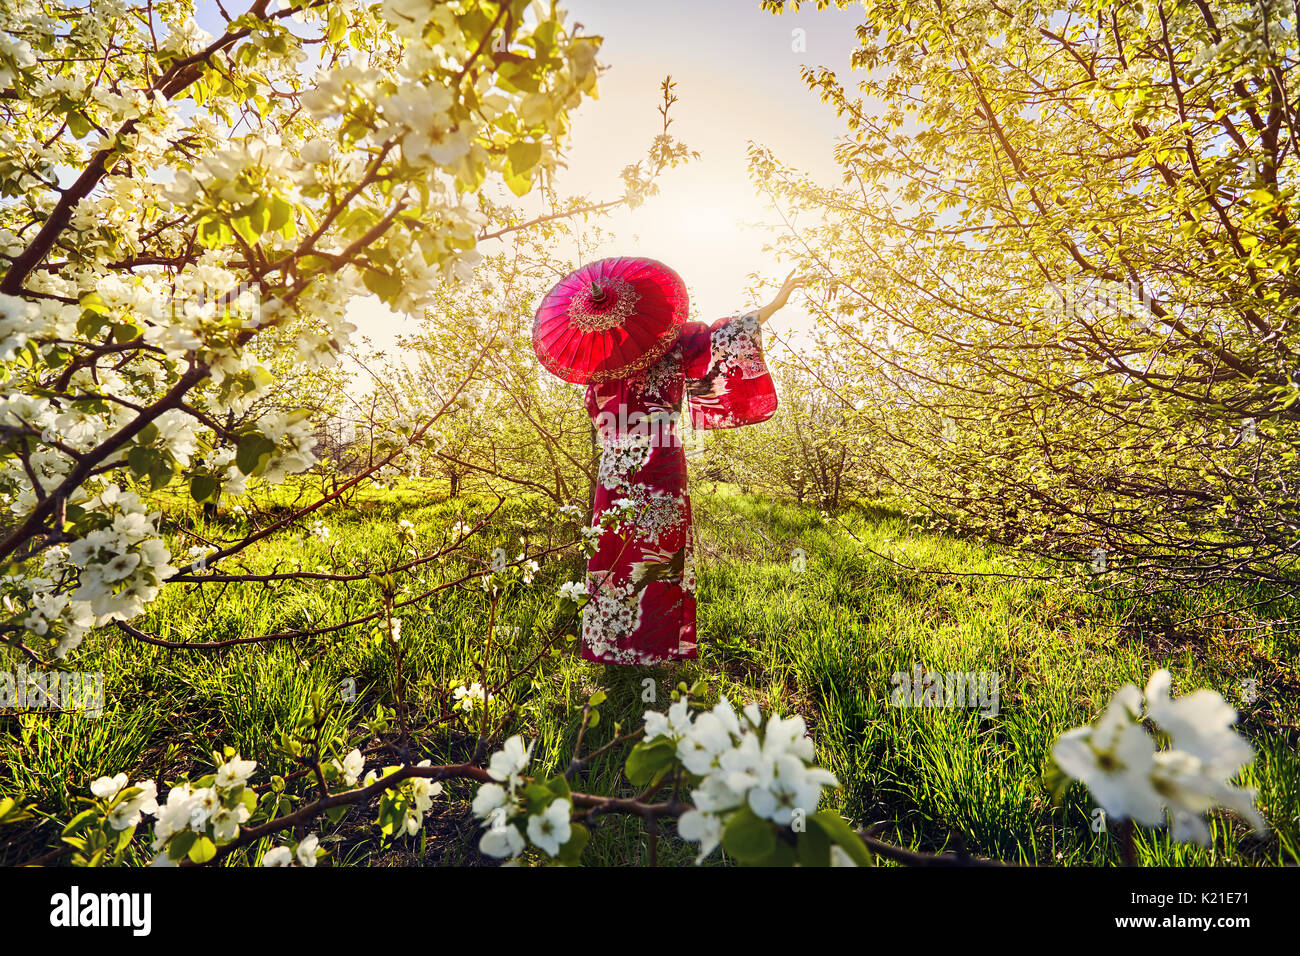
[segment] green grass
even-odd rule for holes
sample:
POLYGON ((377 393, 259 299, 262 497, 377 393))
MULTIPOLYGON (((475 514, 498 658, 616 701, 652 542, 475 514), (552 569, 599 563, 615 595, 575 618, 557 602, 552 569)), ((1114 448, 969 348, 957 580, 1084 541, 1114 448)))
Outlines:
MULTIPOLYGON (((1261 839, 1231 818, 1215 818, 1213 848, 1171 845, 1163 832, 1141 834, 1138 851, 1145 865, 1300 863, 1297 636, 1278 627, 1240 630, 1258 621, 1295 615, 1268 605, 1175 626, 1227 601, 1248 604, 1256 595, 1182 593, 1139 608, 1050 582, 1000 577, 1023 567, 977 543, 923 533, 886 508, 853 507, 828 522, 816 510, 720 491, 696 495, 701 659, 669 668, 616 668, 582 662, 571 643, 502 691, 497 704, 510 710, 508 730, 538 739, 535 770, 566 766, 583 702, 598 687, 608 691, 602 724, 588 733, 592 746, 607 741, 615 722, 638 726, 648 685, 662 708, 677 681, 704 678, 738 704, 750 701, 806 717, 822 761, 844 785, 827 799, 858 826, 880 825, 880 836, 919 850, 954 848, 1005 860, 1064 865, 1117 864, 1116 841, 1092 831, 1089 795, 1076 785, 1060 808, 1051 805, 1041 779, 1054 736, 1095 716, 1118 687, 1167 665, 1175 674, 1175 694, 1208 685, 1238 704, 1240 679, 1255 678, 1261 697, 1243 710, 1242 726, 1258 752, 1242 783, 1256 788, 1273 833, 1261 839), (1000 712, 890 707, 891 675, 918 667, 939 672, 997 672, 1000 712)), ((381 702, 392 707, 395 688, 390 652, 364 628, 350 628, 311 641, 237 646, 212 653, 157 648, 109 630, 89 637, 75 666, 104 672, 108 709, 99 719, 41 714, 0 717, 0 794, 22 793, 53 817, 67 819, 94 776, 119 771, 166 780, 210 770, 212 749, 227 744, 262 763, 255 784, 296 769, 271 743, 309 709, 313 690, 333 699, 340 680, 355 680, 359 696, 331 713, 331 726, 356 728, 381 702)), ((484 516, 495 500, 444 501, 431 482, 361 497, 344 510, 322 512, 331 540, 282 536, 251 548, 242 561, 248 571, 303 568, 357 574, 401 559, 395 522, 412 520, 423 552, 444 538, 451 524, 484 516)), ((136 625, 170 641, 213 641, 327 624, 377 607, 370 585, 314 581, 223 588, 173 586, 136 625)), ((401 611, 408 707, 417 724, 445 707, 447 687, 479 679, 489 601, 472 583, 401 611)), ((356 808, 336 826, 319 821, 338 862, 378 865, 478 863, 467 784, 451 784, 429 818, 424 838, 380 845, 371 808, 356 808)), ((580 561, 571 557, 545 562, 534 586, 513 591, 502 605, 488 668, 497 679, 529 662, 559 625, 554 589, 579 575, 580 561)), ((523 498, 505 502, 469 551, 482 559, 498 544, 517 555, 524 535, 531 550, 566 538, 543 504, 523 498)), ((645 863, 648 841, 636 819, 605 818, 583 857, 589 865, 645 863)), ((437 762, 463 759, 473 751, 474 727, 453 721, 417 733, 421 755, 437 762)), ((11 827, 0 862, 19 863, 56 845, 57 831, 48 824, 11 827)), ((620 753, 610 753, 575 778, 574 789, 630 795, 620 753)), ((233 539, 247 526, 233 518, 205 526, 190 507, 172 502, 169 512, 180 536, 190 529, 210 539, 233 539)), ((467 565, 457 558, 425 566, 408 581, 407 595, 463 573, 467 565)), ((670 837, 659 846, 660 863, 689 863, 694 850, 670 837)))

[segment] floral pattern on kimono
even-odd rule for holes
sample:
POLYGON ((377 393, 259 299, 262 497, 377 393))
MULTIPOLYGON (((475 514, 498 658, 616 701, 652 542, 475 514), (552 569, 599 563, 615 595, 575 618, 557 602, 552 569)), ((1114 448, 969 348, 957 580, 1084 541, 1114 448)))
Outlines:
POLYGON ((653 664, 696 656, 695 569, 686 459, 679 428, 684 400, 694 429, 734 427, 766 421, 778 408, 775 387, 764 360, 757 312, 706 323, 694 322, 682 327, 676 346, 644 371, 627 378, 589 385, 585 397, 587 410, 596 425, 602 448, 593 507, 593 527, 613 510, 632 515, 603 529, 587 570, 588 602, 582 613, 582 657, 611 664, 653 664))

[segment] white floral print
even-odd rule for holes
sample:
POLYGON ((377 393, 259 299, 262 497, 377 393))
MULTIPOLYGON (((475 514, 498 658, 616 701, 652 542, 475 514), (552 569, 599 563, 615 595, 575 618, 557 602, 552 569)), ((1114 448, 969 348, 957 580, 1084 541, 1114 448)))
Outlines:
POLYGON ((629 492, 632 487, 632 480, 638 471, 648 462, 652 452, 650 436, 645 433, 607 438, 604 442, 598 476, 598 480, 604 488, 616 491, 629 492))
POLYGON ((677 403, 680 402, 680 386, 682 375, 681 369, 682 353, 679 345, 648 368, 639 382, 642 393, 645 397, 672 404, 674 387, 677 386, 677 403))
POLYGON ((714 329, 710 335, 714 366, 724 374, 738 369, 744 378, 765 374, 767 370, 762 354, 760 328, 756 312, 749 312, 714 329))
POLYGON ((588 592, 590 599, 583 609, 583 644, 604 660, 630 664, 651 662, 648 656, 632 648, 618 647, 618 641, 628 639, 640 625, 642 616, 641 597, 645 592, 629 582, 621 584, 602 583, 600 577, 588 575, 588 592))
POLYGON ((649 544, 659 544, 660 536, 670 533, 681 526, 686 510, 685 496, 671 492, 638 485, 628 495, 636 509, 635 525, 638 539, 649 544))

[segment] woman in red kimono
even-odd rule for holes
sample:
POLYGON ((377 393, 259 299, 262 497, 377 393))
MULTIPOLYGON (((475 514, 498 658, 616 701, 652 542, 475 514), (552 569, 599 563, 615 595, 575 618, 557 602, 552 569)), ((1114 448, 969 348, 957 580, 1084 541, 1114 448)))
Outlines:
POLYGON ((774 414, 779 400, 762 352, 761 326, 806 279, 791 273, 772 302, 754 311, 707 324, 696 322, 684 324, 673 347, 643 370, 586 387, 585 403, 599 433, 602 449, 593 508, 593 526, 604 528, 587 569, 588 602, 583 609, 582 655, 585 659, 614 664, 651 664, 696 657, 696 610, 691 511, 684 447, 677 429, 684 397, 693 429, 731 428, 765 421, 774 414))

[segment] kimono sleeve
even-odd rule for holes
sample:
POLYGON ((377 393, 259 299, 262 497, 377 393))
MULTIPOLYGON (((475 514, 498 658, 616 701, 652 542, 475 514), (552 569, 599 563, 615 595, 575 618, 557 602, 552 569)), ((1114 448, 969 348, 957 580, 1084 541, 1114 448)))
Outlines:
POLYGON ((691 426, 698 429, 731 428, 765 421, 776 412, 778 402, 774 382, 763 357, 760 326, 757 310, 741 315, 721 319, 708 326, 698 322, 688 329, 683 341, 683 359, 686 377, 686 393, 691 426))

